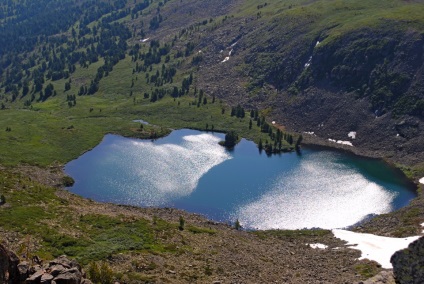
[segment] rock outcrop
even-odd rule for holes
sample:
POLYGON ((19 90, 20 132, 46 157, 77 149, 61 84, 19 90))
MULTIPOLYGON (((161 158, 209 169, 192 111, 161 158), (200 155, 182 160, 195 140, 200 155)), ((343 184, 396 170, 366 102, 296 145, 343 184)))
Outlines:
POLYGON ((74 260, 70 260, 65 256, 61 256, 43 265, 36 257, 34 262, 33 260, 34 265, 30 265, 30 263, 26 261, 20 261, 16 254, 10 251, 0 244, 0 283, 9 284, 19 284, 23 283, 28 284, 93 284, 90 280, 86 279, 86 274, 79 264, 74 260))
POLYGON ((391 262, 393 266, 394 276, 395 274, 396 283, 405 284, 418 284, 424 282, 424 237, 423 237, 411 243, 406 249, 396 252, 391 258, 391 262))

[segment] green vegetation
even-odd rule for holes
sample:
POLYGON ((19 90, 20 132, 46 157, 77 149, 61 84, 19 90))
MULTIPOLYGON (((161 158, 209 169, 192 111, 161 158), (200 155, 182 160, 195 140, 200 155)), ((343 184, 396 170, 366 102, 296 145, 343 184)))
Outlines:
POLYGON ((316 229, 312 229, 314 230, 279 230, 257 231, 253 233, 255 234, 262 238, 266 238, 268 236, 272 236, 280 238, 291 238, 306 237, 310 237, 317 236, 315 237, 324 236, 332 233, 331 232, 330 230, 316 229))
POLYGON ((359 275, 360 274, 365 279, 367 279, 374 276, 375 275, 381 270, 380 265, 375 262, 374 262, 368 261, 370 262, 363 262, 355 265, 355 269, 359 275))
MULTIPOLYGON (((135 251, 146 251, 160 253, 169 252, 174 253, 176 248, 168 247, 155 238, 155 232, 161 232, 173 235, 177 228, 176 224, 171 224, 159 219, 155 225, 141 218, 132 218, 124 216, 111 216, 103 214, 81 214, 72 209, 68 200, 58 197, 55 193, 57 189, 44 186, 32 181, 28 177, 24 177, 7 170, 0 172, 0 182, 1 194, 7 198, 8 207, 2 206, 0 210, 0 228, 30 236, 42 245, 30 253, 35 254, 43 258, 51 258, 64 254, 77 259, 84 264, 93 261, 103 260, 120 252, 135 251)), ((77 206, 81 208, 88 206, 87 201, 76 197, 77 206)))

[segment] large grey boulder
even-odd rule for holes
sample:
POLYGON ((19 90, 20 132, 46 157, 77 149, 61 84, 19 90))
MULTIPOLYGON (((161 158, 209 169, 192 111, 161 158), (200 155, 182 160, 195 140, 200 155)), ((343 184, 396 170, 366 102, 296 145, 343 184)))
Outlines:
POLYGON ((406 249, 396 252, 391 258, 391 262, 393 266, 393 271, 396 279, 396 283, 403 284, 420 284, 424 283, 424 237, 421 238, 411 243, 406 249))

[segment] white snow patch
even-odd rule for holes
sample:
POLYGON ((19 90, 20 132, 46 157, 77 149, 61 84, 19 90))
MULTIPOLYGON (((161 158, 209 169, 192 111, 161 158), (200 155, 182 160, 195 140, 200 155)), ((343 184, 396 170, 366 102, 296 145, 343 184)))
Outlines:
MULTIPOLYGON (((421 226, 424 227, 424 223, 422 223, 421 226)), ((424 233, 424 230, 421 232, 424 233)))
POLYGON ((315 46, 318 46, 320 43, 320 41, 317 41, 315 46))
POLYGON ((361 257, 358 259, 368 259, 373 260, 381 264, 383 268, 390 269, 392 268, 390 261, 391 256, 397 251, 405 248, 412 242, 419 238, 419 236, 415 236, 404 238, 396 238, 384 237, 371 234, 359 233, 343 230, 337 229, 332 230, 334 236, 338 238, 348 242, 348 245, 352 245, 354 249, 357 249, 361 251, 361 257))
POLYGON ((233 49, 231 49, 228 56, 232 56, 231 55, 233 51, 233 49))
POLYGON ((238 41, 234 43, 229 47, 234 47, 238 42, 238 41))
POLYGON ((311 55, 307 63, 305 63, 304 68, 306 68, 310 66, 311 65, 312 57, 311 55))
POLYGON ((224 50, 220 50, 220 53, 224 52, 222 51, 224 50))
POLYGON ((311 135, 316 136, 314 132, 305 132, 303 133, 311 135))
MULTIPOLYGON (((424 177, 420 179, 419 182, 419 183, 424 184, 424 177)), ((424 227, 424 222, 423 225, 424 227)))
POLYGON ((401 136, 400 135, 399 132, 396 136, 397 137, 401 136))
POLYGON ((357 132, 353 131, 352 131, 348 133, 348 137, 353 138, 351 139, 356 139, 357 132))
POLYGON ((328 246, 324 244, 317 243, 315 244, 309 244, 310 247, 314 249, 324 249, 328 248, 328 246))
POLYGON ((346 141, 338 140, 337 143, 340 144, 344 145, 353 146, 353 145, 350 141, 346 141))
POLYGON ((150 38, 144 38, 146 39, 141 39, 140 42, 144 42, 143 43, 148 41, 150 38))
POLYGON ((224 60, 221 61, 222 63, 227 61, 231 58, 229 57, 225 57, 224 60))
POLYGON ((275 125, 277 123, 274 121, 272 121, 272 124, 275 125))
POLYGON ((202 50, 199 50, 198 52, 199 54, 202 53, 202 50))
POLYGON ((328 141, 335 143, 336 143, 344 145, 352 146, 353 148, 353 144, 349 141, 337 140, 329 138, 328 141))

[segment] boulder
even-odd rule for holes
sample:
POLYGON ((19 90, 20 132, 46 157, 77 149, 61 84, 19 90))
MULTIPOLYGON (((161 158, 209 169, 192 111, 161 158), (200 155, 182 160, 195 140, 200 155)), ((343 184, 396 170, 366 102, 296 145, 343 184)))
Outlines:
POLYGON ((62 273, 64 273, 67 269, 63 266, 59 264, 56 264, 50 267, 49 268, 49 273, 53 276, 55 277, 62 273))
POLYGON ((39 270, 26 279, 25 283, 28 284, 36 284, 40 283, 41 279, 45 272, 43 271, 45 270, 39 270))
POLYGON ((40 284, 51 284, 53 279, 55 278, 50 274, 46 273, 42 275, 40 282, 40 284))
POLYGON ((402 284, 418 284, 423 283, 424 279, 424 237, 421 238, 411 243, 406 249, 396 252, 391 258, 391 262, 393 266, 393 270, 395 277, 397 283, 402 284))
POLYGON ((68 269, 54 278, 54 281, 58 284, 81 284, 82 279, 82 275, 80 271, 77 267, 73 267, 75 268, 68 269))
POLYGON ((28 262, 27 261, 23 261, 18 264, 17 267, 19 274, 19 280, 22 282, 26 280, 28 278, 30 270, 30 266, 28 262))
POLYGON ((16 254, 11 251, 10 251, 0 244, 0 283, 17 284, 19 284, 20 280, 18 266, 19 262, 19 258, 16 255, 16 254))

